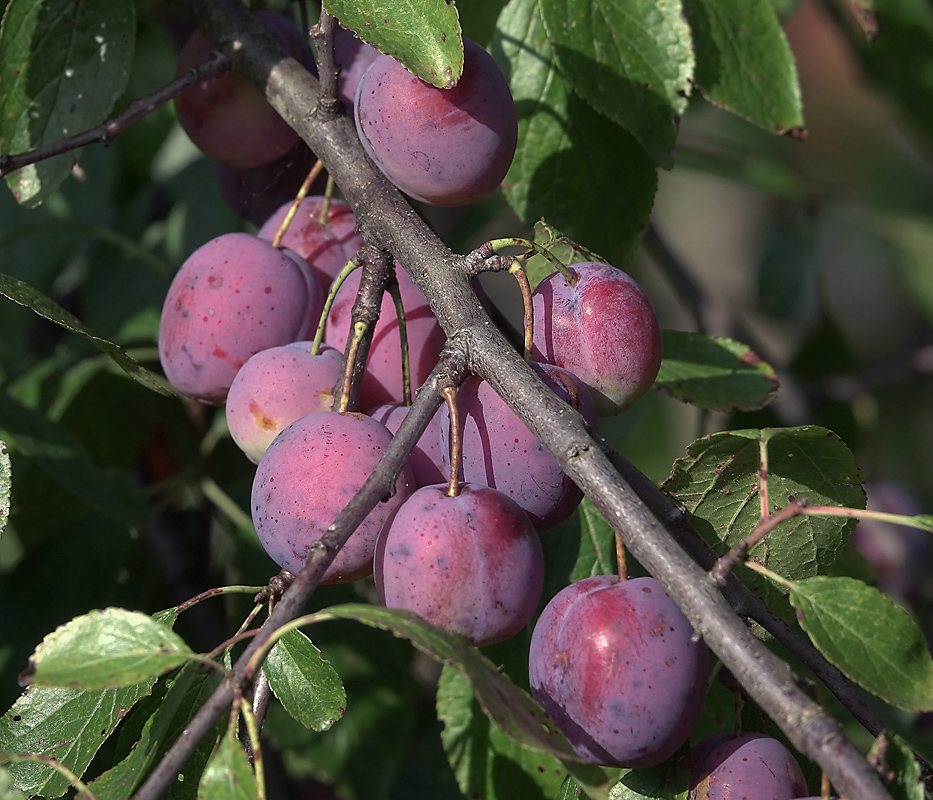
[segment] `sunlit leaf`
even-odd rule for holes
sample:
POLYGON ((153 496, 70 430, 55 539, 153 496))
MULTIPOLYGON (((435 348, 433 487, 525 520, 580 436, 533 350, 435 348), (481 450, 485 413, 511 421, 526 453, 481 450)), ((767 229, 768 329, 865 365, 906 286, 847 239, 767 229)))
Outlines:
POLYGON ((379 0, 362 4, 353 0, 325 0, 324 6, 328 12, 339 18, 344 26, 356 32, 359 38, 396 59, 411 72, 423 80, 440 88, 450 88, 456 84, 462 74, 464 61, 460 26, 456 6, 443 0, 379 0))
POLYGON ((44 638, 31 658, 26 676, 31 684, 93 690, 131 685, 166 672, 186 662, 193 655, 186 644, 169 628, 147 615, 118 608, 96 610, 72 620, 44 638))

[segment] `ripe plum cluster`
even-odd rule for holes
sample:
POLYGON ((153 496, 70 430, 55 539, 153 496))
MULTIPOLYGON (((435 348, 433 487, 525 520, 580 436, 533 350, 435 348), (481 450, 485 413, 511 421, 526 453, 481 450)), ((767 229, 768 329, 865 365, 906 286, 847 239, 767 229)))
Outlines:
MULTIPOLYGON (((257 466, 251 493, 251 515, 261 544, 282 569, 298 573, 334 520, 373 470, 406 415, 401 326, 393 300, 386 295, 367 358, 360 395, 366 415, 337 407, 334 389, 342 384, 353 303, 361 280, 356 272, 336 291, 326 320, 321 319, 324 294, 363 244, 352 209, 340 200, 313 196, 302 199, 292 224, 274 247, 291 202, 269 211, 256 236, 229 233, 202 246, 185 262, 170 288, 163 311, 158 347, 166 375, 182 392, 205 403, 224 404, 231 437, 257 466), (310 341, 321 326, 324 345, 310 341)), ((482 646, 508 639, 532 623, 545 581, 541 536, 574 513, 583 493, 489 384, 472 375, 435 416, 397 477, 393 495, 373 509, 332 561, 323 582, 353 581, 373 573, 379 598, 482 646)), ((534 625, 528 662, 532 692, 582 758, 611 767, 649 767, 669 758, 688 740, 702 706, 709 661, 706 647, 664 589, 652 578, 623 579, 605 574, 572 583, 549 601, 534 625)), ((496 189, 509 167, 516 139, 515 113, 505 81, 486 52, 467 40, 463 79, 450 91, 432 88, 345 31, 337 41, 341 99, 352 104, 363 146, 396 185, 417 199, 443 206, 470 202, 496 189)), ((617 414, 635 403, 655 381, 661 360, 661 332, 648 299, 632 278, 608 264, 584 261, 553 272, 532 293, 533 328, 530 368, 595 430, 599 414, 617 414)), ((725 800, 753 785, 755 796, 787 800, 807 793, 797 764, 778 742, 749 734, 703 741, 691 751, 691 799, 725 800)), ((412 385, 422 385, 439 357, 446 336, 420 290, 396 263, 412 385)), ((222 149, 225 133, 208 134, 204 148, 231 169, 254 169, 274 162, 295 146, 269 132, 243 156, 222 149)), ((186 59, 195 64, 211 45, 197 39, 186 59)), ((217 85, 200 88, 207 105, 220 103, 217 85)), ((186 121, 193 139, 211 127, 186 121)), ((235 119, 258 112, 239 107, 235 119)), ((178 116, 191 118, 182 99, 178 116)))

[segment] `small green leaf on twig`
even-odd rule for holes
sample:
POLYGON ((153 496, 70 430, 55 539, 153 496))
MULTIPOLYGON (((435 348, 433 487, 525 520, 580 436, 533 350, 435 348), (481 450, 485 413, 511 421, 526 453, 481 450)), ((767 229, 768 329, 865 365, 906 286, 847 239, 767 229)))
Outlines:
POLYGON ((24 678, 29 684, 94 690, 131 685, 166 672, 184 663, 194 655, 181 638, 170 629, 147 615, 118 608, 107 608, 77 617, 45 637, 36 649, 24 678))

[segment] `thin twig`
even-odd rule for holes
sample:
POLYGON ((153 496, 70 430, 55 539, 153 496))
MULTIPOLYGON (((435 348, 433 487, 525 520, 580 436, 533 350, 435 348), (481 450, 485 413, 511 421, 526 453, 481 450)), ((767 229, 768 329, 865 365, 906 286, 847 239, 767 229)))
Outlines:
POLYGON ((196 84, 220 76, 231 69, 231 59, 218 52, 209 60, 193 68, 180 77, 149 95, 132 101, 122 114, 94 128, 54 143, 23 153, 12 155, 8 154, 0 155, 0 178, 33 163, 95 143, 109 146, 116 135, 154 111, 166 102, 172 99, 182 91, 196 84))
POLYGON ((709 571, 709 575, 717 585, 721 587, 725 585, 726 579, 733 569, 747 559, 749 550, 767 536, 772 530, 785 521, 792 518, 803 514, 807 503, 806 499, 792 500, 782 509, 774 514, 761 518, 751 534, 742 541, 732 546, 729 551, 719 558, 709 571))

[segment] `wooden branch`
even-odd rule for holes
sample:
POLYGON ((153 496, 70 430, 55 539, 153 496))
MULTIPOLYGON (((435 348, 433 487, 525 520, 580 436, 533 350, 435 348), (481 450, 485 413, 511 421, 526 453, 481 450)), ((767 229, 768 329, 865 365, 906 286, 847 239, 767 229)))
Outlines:
MULTIPOLYGON (((320 95, 317 81, 276 46, 237 0, 191 0, 192 11, 220 48, 232 56, 235 68, 264 91, 268 99, 319 156, 353 208, 366 242, 393 254, 423 291, 451 342, 450 362, 458 369, 466 364, 490 383, 586 493, 634 555, 662 585, 753 700, 774 719, 797 749, 820 764, 840 793, 851 800, 890 800, 879 778, 858 750, 845 737, 838 722, 797 688, 789 667, 750 633, 704 570, 681 548, 664 525, 623 478, 577 412, 559 400, 531 370, 489 320, 469 284, 467 266, 433 234, 394 187, 375 169, 363 151, 351 122, 344 116, 315 115, 320 95)), ((415 440, 412 434, 439 406, 440 394, 429 397, 422 391, 398 434, 407 444, 391 447, 375 472, 311 554, 305 566, 236 667, 238 671, 271 629, 297 616, 339 545, 392 482, 415 440)), ((193 749, 192 731, 210 728, 199 713, 190 727, 135 796, 137 800, 155 800, 193 749)), ((218 697, 232 698, 232 690, 226 682, 209 702, 214 715, 218 697)), ((437 369, 430 384, 436 387, 437 369)))

